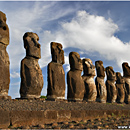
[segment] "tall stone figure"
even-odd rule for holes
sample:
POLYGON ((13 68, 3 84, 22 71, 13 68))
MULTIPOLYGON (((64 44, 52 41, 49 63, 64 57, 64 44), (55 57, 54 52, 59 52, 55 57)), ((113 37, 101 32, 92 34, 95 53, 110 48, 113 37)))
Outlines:
POLYGON ((20 92, 21 98, 39 98, 41 95, 41 91, 43 87, 43 80, 42 71, 39 66, 38 61, 41 57, 41 53, 40 44, 38 42, 39 38, 37 34, 32 32, 26 32, 23 37, 24 45, 25 50, 26 48, 26 54, 25 58, 21 61, 21 83, 20 92))
POLYGON ((123 75, 125 82, 125 101, 126 103, 130 103, 130 68, 127 62, 124 62, 122 65, 123 71, 123 75))
POLYGON ((89 101, 87 102, 92 102, 96 101, 97 93, 96 86, 94 81, 94 77, 96 74, 95 70, 95 66, 93 65, 91 60, 87 58, 85 59, 83 59, 83 72, 84 72, 82 77, 84 82, 85 87, 84 100, 89 101))
POLYGON ((125 82, 123 77, 122 77, 120 72, 116 72, 116 80, 117 78, 116 82, 117 94, 117 102, 119 103, 123 103, 125 98, 125 89, 126 91, 125 86, 125 82))
POLYGON ((67 74, 67 82, 68 88, 67 99, 71 101, 82 101, 84 96, 84 93, 85 89, 83 80, 81 76, 81 72, 83 71, 82 59, 81 61, 80 56, 77 52, 70 52, 69 56, 70 70, 67 74))
POLYGON ((96 61, 95 64, 96 68, 97 76, 95 80, 97 91, 97 101, 102 103, 106 103, 107 97, 107 93, 106 86, 104 81, 105 75, 105 69, 103 65, 103 62, 99 60, 100 61, 96 61))
POLYGON ((106 66, 106 72, 107 78, 106 82, 107 92, 107 102, 111 102, 112 103, 116 102, 117 96, 117 91, 115 83, 116 79, 116 73, 114 71, 112 66, 108 66, 107 68, 106 66))
POLYGON ((2 12, 0 10, 0 99, 11 99, 10 95, 9 97, 8 94, 9 87, 10 81, 10 74, 9 65, 10 65, 8 53, 7 54, 6 48, 9 44, 9 29, 7 24, 6 23, 6 15, 2 12))
POLYGON ((64 64, 64 51, 62 49, 62 45, 59 43, 51 42, 51 50, 52 60, 48 65, 48 82, 47 95, 47 99, 65 99, 65 73, 62 65, 64 64))

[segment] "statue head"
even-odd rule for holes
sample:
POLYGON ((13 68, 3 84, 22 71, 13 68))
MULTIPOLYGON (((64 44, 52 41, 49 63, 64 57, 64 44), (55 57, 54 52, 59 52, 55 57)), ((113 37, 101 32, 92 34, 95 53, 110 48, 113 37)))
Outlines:
POLYGON ((9 29, 7 24, 6 23, 6 15, 2 12, 0 10, 0 43, 6 45, 6 46, 9 45, 9 29))
POLYGON ((26 32, 23 37, 24 45, 25 50, 26 48, 26 56, 34 57, 35 58, 40 59, 41 57, 41 53, 40 44, 38 43, 39 39, 38 35, 36 33, 30 32, 26 32))
POLYGON ((116 73, 114 71, 112 66, 108 66, 107 68, 106 66, 106 70, 107 80, 114 80, 115 82, 116 78, 116 73))
POLYGON ((52 42, 51 43, 51 49, 52 61, 57 63, 64 64, 64 51, 62 49, 62 45, 60 43, 52 42))
POLYGON ((125 62, 122 64, 123 72, 123 76, 126 77, 130 77, 130 68, 127 62, 125 62))
POLYGON ((95 71, 95 67, 90 59, 86 58, 84 59, 83 60, 83 69, 84 75, 91 76, 95 76, 96 75, 95 71))
POLYGON ((122 77, 120 72, 116 72, 116 80, 117 78, 116 82, 117 84, 121 84, 125 83, 124 79, 122 78, 124 77, 122 77))
POLYGON ((82 61, 80 58, 80 55, 76 52, 70 52, 69 55, 69 61, 71 70, 81 70, 82 72, 83 68, 82 61))
POLYGON ((103 62, 99 60, 100 61, 95 61, 96 70, 97 74, 97 77, 105 77, 105 69, 103 65, 103 62))

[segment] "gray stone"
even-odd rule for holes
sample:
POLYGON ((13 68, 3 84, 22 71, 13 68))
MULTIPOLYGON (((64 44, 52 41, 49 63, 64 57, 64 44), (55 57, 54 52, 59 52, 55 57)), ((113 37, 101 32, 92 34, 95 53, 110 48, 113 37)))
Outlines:
POLYGON ((2 12, 0 10, 0 99, 11 99, 10 95, 9 97, 8 94, 9 87, 10 81, 10 71, 9 67, 10 65, 8 53, 7 54, 6 48, 9 44, 9 29, 7 24, 6 23, 6 15, 2 12))
POLYGON ((38 42, 39 38, 37 34, 36 33, 28 32, 26 33, 25 33, 23 37, 24 43, 24 47, 26 50, 26 56, 21 62, 21 83, 20 92, 21 98, 40 98, 41 94, 41 91, 43 87, 43 80, 42 71, 38 63, 39 58, 41 58, 41 53, 40 44, 38 42))
POLYGON ((116 73, 114 71, 112 66, 108 66, 107 68, 106 66, 106 72, 107 78, 106 82, 107 92, 107 102, 112 102, 110 103, 116 102, 117 96, 117 91, 115 83, 116 79, 116 73))
POLYGON ((123 75, 125 82, 125 101, 126 103, 130 103, 130 68, 127 62, 124 62, 122 65, 123 71, 123 75))
POLYGON ((83 69, 82 60, 80 59, 80 55, 76 52, 70 52, 69 56, 70 70, 67 74, 67 84, 68 86, 67 99, 71 101, 75 100, 78 101, 76 100, 82 101, 84 96, 84 93, 85 89, 83 80, 81 76, 81 73, 83 69))
POLYGON ((116 76, 117 80, 116 80, 117 94, 117 102, 122 103, 124 102, 125 96, 125 82, 123 77, 122 77, 120 72, 116 72, 116 76))
POLYGON ((97 99, 96 100, 102 103, 106 103, 107 97, 107 93, 106 86, 104 81, 105 75, 105 69, 103 65, 103 62, 101 61, 96 61, 95 64, 96 68, 97 76, 95 80, 97 91, 97 99))
POLYGON ((52 42, 51 45, 51 50, 52 60, 48 65, 48 82, 47 95, 47 99, 65 99, 65 73, 62 65, 64 64, 64 51, 62 49, 62 45, 59 43, 52 42))
POLYGON ((89 102, 91 102, 96 101, 97 93, 96 86, 94 81, 94 77, 96 74, 95 70, 95 66, 93 65, 91 60, 89 59, 83 59, 83 72, 84 72, 82 77, 84 81, 85 88, 84 99, 85 100, 89 102))

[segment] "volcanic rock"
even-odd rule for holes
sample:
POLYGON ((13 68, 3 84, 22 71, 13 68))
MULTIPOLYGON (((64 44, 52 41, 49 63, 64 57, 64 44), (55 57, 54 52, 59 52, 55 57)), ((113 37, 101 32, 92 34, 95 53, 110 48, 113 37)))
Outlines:
POLYGON ((91 60, 89 59, 83 59, 83 71, 84 73, 82 77, 84 81, 85 88, 84 99, 85 100, 89 102, 91 102, 96 101, 97 93, 96 86, 94 81, 94 77, 96 74, 95 70, 95 66, 93 65, 91 60))
POLYGON ((117 96, 117 91, 115 83, 116 79, 116 73, 114 71, 112 66, 108 66, 107 68, 106 66, 106 71, 107 79, 106 83, 107 91, 107 102, 112 102, 110 103, 116 102, 117 96))
POLYGON ((7 24, 6 23, 6 15, 2 12, 0 10, 0 99, 11 99, 10 95, 9 97, 8 94, 9 87, 10 81, 10 68, 9 70, 10 63, 8 54, 6 50, 6 48, 9 44, 9 29, 7 24))
POLYGON ((78 101, 76 100, 82 101, 84 96, 84 93, 85 89, 83 80, 81 76, 81 73, 83 69, 82 60, 80 59, 80 55, 76 52, 70 52, 69 56, 70 70, 67 74, 67 82, 68 88, 67 99, 71 101, 78 101))
POLYGON ((43 80, 42 71, 39 66, 38 61, 41 57, 41 53, 40 44, 38 42, 39 38, 37 34, 32 32, 26 32, 23 37, 24 43, 24 47, 26 50, 26 56, 21 62, 21 83, 20 92, 21 98, 40 98, 42 87, 43 89, 43 80))
POLYGON ((101 61, 96 61, 95 64, 96 68, 97 76, 95 80, 97 91, 97 101, 98 101, 102 103, 106 103, 107 97, 107 93, 106 86, 104 81, 105 75, 105 69, 103 65, 103 62, 101 61))
POLYGON ((62 49, 62 45, 59 43, 51 42, 51 50, 52 60, 48 65, 48 82, 47 95, 47 99, 64 99, 65 97, 65 73, 62 65, 64 64, 64 51, 62 49))

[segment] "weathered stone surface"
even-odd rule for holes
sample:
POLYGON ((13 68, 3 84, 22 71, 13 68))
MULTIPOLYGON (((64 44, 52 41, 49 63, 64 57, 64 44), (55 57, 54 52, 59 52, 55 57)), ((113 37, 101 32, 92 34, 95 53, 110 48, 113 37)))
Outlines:
POLYGON ((35 125, 36 125, 44 123, 45 117, 46 119, 45 114, 45 112, 43 111, 10 111, 10 117, 9 117, 11 125, 15 126, 16 128, 22 126, 26 126, 30 125, 28 126, 35 125))
POLYGON ((7 24, 6 23, 6 15, 2 12, 0 10, 0 99, 11 99, 10 95, 9 97, 8 94, 9 87, 10 81, 10 75, 9 64, 10 66, 9 58, 8 54, 6 50, 7 45, 9 45, 9 29, 7 24))
POLYGON ((115 85, 116 77, 116 73, 114 71, 112 66, 108 66, 107 68, 106 66, 106 72, 107 78, 106 82, 107 92, 107 101, 113 103, 111 102, 116 102, 117 96, 117 90, 115 85))
POLYGON ((97 101, 101 102, 102 103, 106 103, 107 97, 107 93, 106 86, 104 81, 105 73, 105 69, 103 65, 103 62, 101 61, 96 61, 95 64, 96 68, 97 76, 95 80, 97 91, 97 101))
POLYGON ((51 61, 48 65, 48 82, 47 95, 47 99, 64 99, 65 97, 65 75, 64 70, 62 65, 64 64, 64 51, 62 49, 62 45, 59 43, 52 42, 51 45, 52 63, 51 61))
POLYGON ((6 127, 7 129, 10 124, 10 122, 9 111, 6 111, 0 110, 0 129, 4 128, 5 129, 6 127))
POLYGON ((21 62, 21 85, 20 92, 21 98, 39 98, 41 94, 41 91, 43 87, 43 80, 42 71, 38 63, 38 59, 41 58, 40 48, 40 44, 38 42, 39 38, 37 34, 36 33, 28 32, 24 34, 23 38, 24 42, 24 46, 26 50, 26 56, 21 62))
POLYGON ((48 64, 48 82, 47 97, 49 99, 64 99, 65 97, 65 75, 64 70, 62 64, 52 62, 48 64))
POLYGON ((84 100, 91 102, 91 101, 95 101, 97 96, 97 92, 96 87, 94 80, 94 76, 96 75, 95 68, 95 66, 93 65, 91 60, 89 59, 83 59, 83 71, 84 73, 82 77, 83 78, 85 87, 84 100))
POLYGON ((0 10, 0 43, 6 45, 6 46, 9 45, 9 29, 7 24, 6 23, 6 15, 2 12, 0 10))
POLYGON ((85 89, 83 80, 81 76, 81 73, 83 69, 82 62, 81 58, 80 60, 80 55, 76 52, 70 52, 69 56, 70 70, 67 74, 67 83, 68 87, 67 98, 69 100, 83 100, 84 94, 85 89))
POLYGON ((61 44, 60 43, 52 42, 51 43, 51 48, 52 62, 63 64, 64 64, 64 51, 61 49, 63 48, 61 44))
POLYGON ((125 94, 125 82, 123 77, 122 77, 120 72, 116 72, 116 79, 118 80, 116 80, 117 94, 117 102, 122 103, 124 102, 125 94))
POLYGON ((124 62, 122 65, 123 71, 123 75, 125 82, 125 101, 126 103, 130 103, 130 68, 127 62, 124 62))

